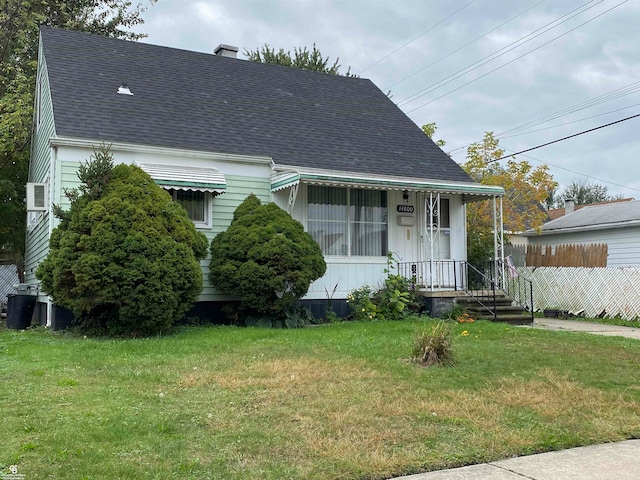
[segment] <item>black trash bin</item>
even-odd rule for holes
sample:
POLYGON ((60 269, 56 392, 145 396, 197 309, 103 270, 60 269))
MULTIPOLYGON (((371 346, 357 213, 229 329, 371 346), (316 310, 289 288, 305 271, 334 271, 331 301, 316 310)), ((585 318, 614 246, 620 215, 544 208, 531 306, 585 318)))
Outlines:
POLYGON ((6 321, 7 321, 7 329, 13 329, 20 330, 28 328, 31 324, 32 317, 36 302, 36 296, 30 295, 8 294, 7 313, 6 321))

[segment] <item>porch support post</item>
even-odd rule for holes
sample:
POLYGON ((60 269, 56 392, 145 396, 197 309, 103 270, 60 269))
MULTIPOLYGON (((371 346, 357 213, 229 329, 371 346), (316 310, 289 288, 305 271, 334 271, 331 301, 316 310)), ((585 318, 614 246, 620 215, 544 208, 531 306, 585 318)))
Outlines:
POLYGON ((434 288, 433 275, 433 270, 434 248, 434 243, 433 220, 433 213, 434 207, 433 196, 433 192, 430 192, 429 199, 429 227, 430 249, 429 274, 430 280, 430 289, 432 292, 434 288))
MULTIPOLYGON (((503 205, 503 198, 504 197, 500 196, 500 215, 499 219, 500 227, 499 253, 501 269, 501 277, 504 281, 505 277, 505 273, 504 250, 504 228, 503 205)), ((505 286, 501 285, 501 288, 505 286)))
POLYGON ((497 277, 497 271, 496 271, 498 255, 498 237, 499 237, 497 217, 497 201, 496 201, 498 197, 494 196, 493 199, 493 218, 494 222, 493 226, 494 240, 494 268, 492 269, 493 273, 493 280, 495 284, 497 277))
POLYGON ((503 209, 503 196, 498 197, 494 196, 493 199, 494 225, 494 270, 494 281, 498 287, 502 288, 502 287, 497 280, 505 278, 504 263, 504 232, 503 209), (498 273, 498 266, 501 270, 499 275, 498 273))
POLYGON ((291 214, 292 211, 294 207, 298 192, 299 187, 299 183, 295 183, 297 184, 292 185, 290 189, 290 193, 287 206, 287 213, 291 214))

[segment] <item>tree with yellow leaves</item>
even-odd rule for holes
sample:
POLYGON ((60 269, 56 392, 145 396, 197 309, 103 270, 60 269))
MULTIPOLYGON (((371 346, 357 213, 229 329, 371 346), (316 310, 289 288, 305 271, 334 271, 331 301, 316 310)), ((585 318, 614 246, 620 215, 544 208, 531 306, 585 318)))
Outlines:
MULTIPOLYGON (((499 161, 504 155, 504 150, 499 147, 499 141, 492 132, 485 132, 483 140, 470 145, 467 150, 467 161, 460 166, 476 181, 486 185, 497 185, 503 187, 505 191, 503 202, 503 221, 505 232, 520 232, 530 228, 538 228, 547 220, 547 214, 543 206, 551 190, 558 187, 546 164, 535 167, 525 160, 517 161, 514 157, 499 161)), ((492 257, 494 252, 494 214, 492 201, 480 201, 467 204, 467 255, 469 263, 482 264, 492 257)), ((435 124, 429 124, 422 128, 424 132, 435 132, 435 124)))

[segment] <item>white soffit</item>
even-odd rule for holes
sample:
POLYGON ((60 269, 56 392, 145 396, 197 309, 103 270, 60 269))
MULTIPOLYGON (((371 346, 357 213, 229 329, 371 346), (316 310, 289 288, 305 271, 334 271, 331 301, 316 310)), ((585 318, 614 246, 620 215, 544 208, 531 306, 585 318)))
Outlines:
POLYGON ((198 191, 216 193, 223 193, 226 189, 226 180, 223 173, 216 169, 211 167, 199 167, 161 164, 144 164, 136 163, 136 165, 149 174, 156 183, 164 188, 170 188, 178 190, 183 190, 198 191))

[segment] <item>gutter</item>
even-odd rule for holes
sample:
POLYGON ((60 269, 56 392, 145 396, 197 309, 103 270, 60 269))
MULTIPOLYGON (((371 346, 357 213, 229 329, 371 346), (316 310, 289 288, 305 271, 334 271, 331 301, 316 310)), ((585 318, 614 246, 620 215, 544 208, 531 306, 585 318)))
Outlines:
POLYGON ((632 220, 634 221, 622 222, 617 222, 608 224, 604 224, 585 226, 570 227, 550 230, 544 230, 539 233, 537 232, 525 232, 520 235, 526 237, 536 237, 569 233, 573 233, 587 231, 598 231, 610 229, 623 228, 640 227, 640 220, 632 220))

